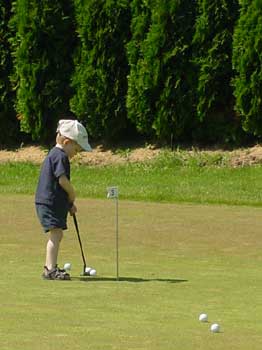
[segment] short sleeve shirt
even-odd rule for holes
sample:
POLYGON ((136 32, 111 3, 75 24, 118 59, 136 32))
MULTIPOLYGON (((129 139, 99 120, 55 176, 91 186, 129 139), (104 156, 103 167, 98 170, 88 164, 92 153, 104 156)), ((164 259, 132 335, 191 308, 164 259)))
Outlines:
POLYGON ((35 198, 35 204, 45 204, 53 207, 62 206, 68 206, 68 195, 59 184, 59 177, 65 175, 70 181, 70 163, 67 155, 64 150, 54 146, 51 150, 44 161, 41 170, 37 187, 35 198))

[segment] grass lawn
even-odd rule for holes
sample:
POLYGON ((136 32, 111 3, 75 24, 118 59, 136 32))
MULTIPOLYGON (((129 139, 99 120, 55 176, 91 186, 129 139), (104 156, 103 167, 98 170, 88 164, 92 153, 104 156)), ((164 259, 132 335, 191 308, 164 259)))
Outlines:
POLYGON ((0 295, 1 311, 0 322, 1 350, 61 350, 99 350, 138 349, 166 350, 177 349, 190 350, 201 349, 260 350, 262 346, 262 241, 261 236, 262 228, 261 209, 252 207, 138 202, 120 200, 119 213, 120 237, 120 282, 115 281, 115 255, 114 202, 104 199, 78 199, 78 218, 84 247, 91 265, 97 269, 98 277, 84 282, 79 277, 82 267, 78 243, 71 218, 69 218, 69 229, 65 234, 60 257, 60 265, 71 261, 73 280, 69 282, 45 281, 40 279, 45 253, 45 238, 35 216, 32 196, 1 194, 0 199, 2 204, 0 209, 1 263, 0 295), (213 334, 208 330, 212 322, 218 322, 221 326, 221 333, 213 334), (199 323, 198 317, 201 312, 209 313, 209 324, 199 323))
MULTIPOLYGON (((79 166, 73 163, 72 168, 72 181, 79 197, 105 199, 107 186, 119 185, 121 199, 145 201, 183 203, 220 204, 262 206, 262 166, 235 168, 229 167, 203 166, 195 161, 193 164, 186 165, 176 164, 175 159, 168 157, 164 157, 152 162, 99 167, 79 166)), ((41 166, 28 163, 0 163, 0 194, 34 194, 41 166)))

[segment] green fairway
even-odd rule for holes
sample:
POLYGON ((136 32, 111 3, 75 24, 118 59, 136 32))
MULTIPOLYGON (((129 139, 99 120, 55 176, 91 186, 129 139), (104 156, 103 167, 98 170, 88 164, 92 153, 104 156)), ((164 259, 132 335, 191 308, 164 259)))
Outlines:
POLYGON ((0 329, 2 350, 35 349, 43 350, 112 349, 150 349, 154 350, 181 349, 185 350, 206 349, 262 349, 262 276, 261 272, 262 258, 262 236, 261 208, 222 206, 181 205, 120 201, 119 212, 120 244, 120 282, 115 282, 115 245, 114 204, 112 200, 78 200, 78 219, 84 247, 91 265, 97 269, 98 276, 87 282, 78 278, 82 268, 80 252, 71 218, 69 218, 69 229, 65 234, 60 257, 60 266, 67 262, 72 262, 72 282, 43 281, 40 277, 45 255, 45 238, 35 216, 32 196, 1 196, 0 222, 1 248, 1 278, 0 282, 1 308, 0 329), (221 326, 221 334, 213 334, 208 330, 212 322, 218 322, 221 326), (202 311, 209 314, 209 324, 200 323, 197 318, 202 311))

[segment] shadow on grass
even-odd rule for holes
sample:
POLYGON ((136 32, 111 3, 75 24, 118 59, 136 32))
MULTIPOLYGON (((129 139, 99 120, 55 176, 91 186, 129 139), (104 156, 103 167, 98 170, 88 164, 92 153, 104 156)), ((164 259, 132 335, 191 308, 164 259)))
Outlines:
POLYGON ((188 280, 182 279, 172 279, 166 278, 168 279, 162 278, 146 278, 126 277, 119 277, 119 281, 114 277, 85 277, 79 276, 81 277, 71 277, 72 282, 73 281, 92 282, 126 282, 135 283, 154 282, 177 283, 188 282, 188 280))

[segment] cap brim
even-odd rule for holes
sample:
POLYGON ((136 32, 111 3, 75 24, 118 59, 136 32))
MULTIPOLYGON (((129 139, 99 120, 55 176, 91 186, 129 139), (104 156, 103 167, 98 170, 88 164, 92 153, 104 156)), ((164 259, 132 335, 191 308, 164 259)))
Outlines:
POLYGON ((80 144, 80 145, 83 151, 90 152, 92 152, 92 149, 90 145, 88 144, 90 143, 84 143, 80 144))

